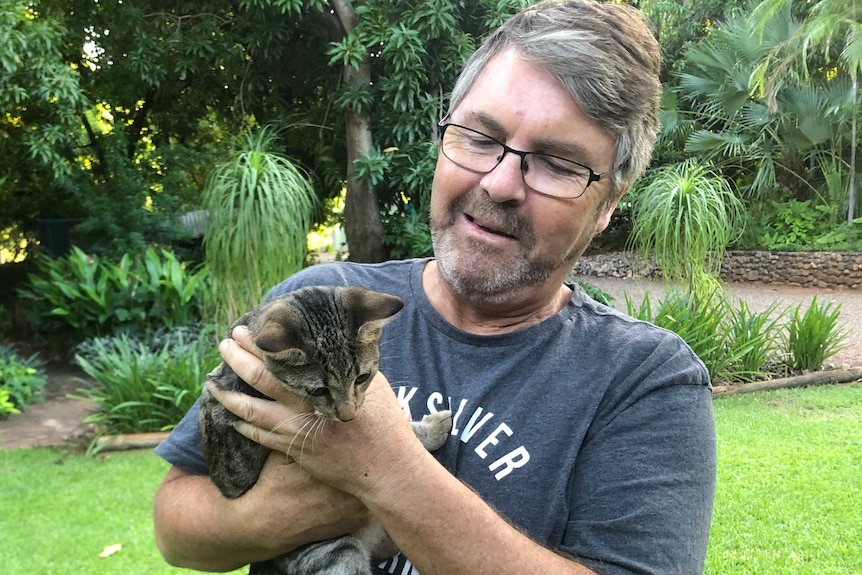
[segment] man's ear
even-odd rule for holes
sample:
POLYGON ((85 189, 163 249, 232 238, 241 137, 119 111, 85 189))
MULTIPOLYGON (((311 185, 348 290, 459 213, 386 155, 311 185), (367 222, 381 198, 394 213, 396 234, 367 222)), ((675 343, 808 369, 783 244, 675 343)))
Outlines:
POLYGON ((599 209, 600 211, 596 220, 594 232, 595 235, 599 234, 608 227, 611 217, 619 202, 628 190, 628 187, 614 193, 612 197, 609 197, 607 202, 602 205, 599 209))

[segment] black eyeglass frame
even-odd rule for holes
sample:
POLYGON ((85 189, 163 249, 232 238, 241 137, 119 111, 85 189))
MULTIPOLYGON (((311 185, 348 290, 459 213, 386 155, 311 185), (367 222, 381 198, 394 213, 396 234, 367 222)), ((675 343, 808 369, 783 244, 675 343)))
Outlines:
POLYGON ((439 121, 437 126, 438 130, 439 148, 446 158, 462 168, 474 173, 485 174, 492 172, 503 160, 508 152, 521 158, 520 167, 523 180, 528 169, 525 158, 529 155, 538 155, 552 158, 575 165, 588 171, 587 183, 579 194, 572 196, 557 196, 545 193, 528 186, 532 190, 540 194, 567 199, 576 199, 582 196, 593 182, 598 182, 611 173, 613 169, 598 174, 590 167, 566 158, 547 153, 516 150, 495 138, 477 130, 444 120, 439 121), (471 132, 481 136, 501 146, 503 151, 493 168, 486 171, 482 171, 470 168, 450 158, 442 149, 443 139, 446 129, 451 126, 471 132))

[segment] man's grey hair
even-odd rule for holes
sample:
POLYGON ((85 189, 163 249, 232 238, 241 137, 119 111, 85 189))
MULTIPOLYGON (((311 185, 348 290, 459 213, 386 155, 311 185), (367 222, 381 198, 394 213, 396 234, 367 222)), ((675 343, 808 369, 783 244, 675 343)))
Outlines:
POLYGON ((581 110, 614 138, 616 143, 612 186, 605 201, 615 202, 623 191, 647 169, 659 126, 658 112, 661 90, 659 77, 660 49, 639 10, 624 4, 602 4, 588 0, 544 2, 520 11, 492 33, 466 63, 450 96, 449 114, 459 105, 491 59, 505 50, 514 48, 520 57, 545 70, 561 84, 581 110))

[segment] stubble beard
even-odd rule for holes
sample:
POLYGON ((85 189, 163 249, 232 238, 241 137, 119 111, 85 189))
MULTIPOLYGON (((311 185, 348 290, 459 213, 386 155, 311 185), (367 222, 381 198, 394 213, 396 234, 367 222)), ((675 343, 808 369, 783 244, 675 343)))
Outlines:
POLYGON ((536 236, 532 224, 518 214, 517 208, 495 203, 479 191, 472 191, 458 197, 447 205, 440 221, 431 215, 431 234, 436 262, 444 278, 458 296, 467 301, 486 304, 503 303, 522 292, 546 282, 563 267, 571 268, 592 240, 591 235, 573 247, 571 251, 558 257, 538 257, 531 254, 532 249, 536 244, 536 236), (463 212, 480 215, 498 223, 505 223, 504 228, 519 239, 518 254, 503 260, 495 249, 481 242, 464 242, 463 237, 459 242, 454 232, 456 217, 463 212))

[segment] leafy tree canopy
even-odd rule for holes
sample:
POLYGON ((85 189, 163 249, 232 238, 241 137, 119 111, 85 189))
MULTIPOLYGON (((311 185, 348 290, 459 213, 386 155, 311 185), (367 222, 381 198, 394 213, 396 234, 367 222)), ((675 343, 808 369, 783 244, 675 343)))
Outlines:
POLYGON ((155 218, 169 219, 184 209, 198 208, 201 190, 211 166, 231 148, 229 141, 251 126, 279 125, 283 150, 313 174, 318 195, 331 198, 340 192, 350 171, 378 187, 382 212, 389 214, 410 199, 420 207, 428 189, 433 162, 429 142, 458 69, 484 33, 526 2, 511 0, 469 2, 368 0, 355 3, 356 25, 348 30, 335 16, 338 1, 304 0, 179 1, 168 4, 152 0, 118 1, 0 0, 0 66, 6 79, 0 87, 0 150, 7 160, 0 169, 0 202, 17 207, 3 212, 0 229, 45 217, 79 217, 89 222, 84 231, 111 244, 128 226, 145 241, 170 241, 175 225, 163 225, 161 238, 147 232, 155 218), (347 166, 345 110, 359 111, 370 119, 371 147, 354 166, 347 166), (371 82, 358 86, 344 81, 343 70, 357 66, 363 57, 371 64, 371 82))

